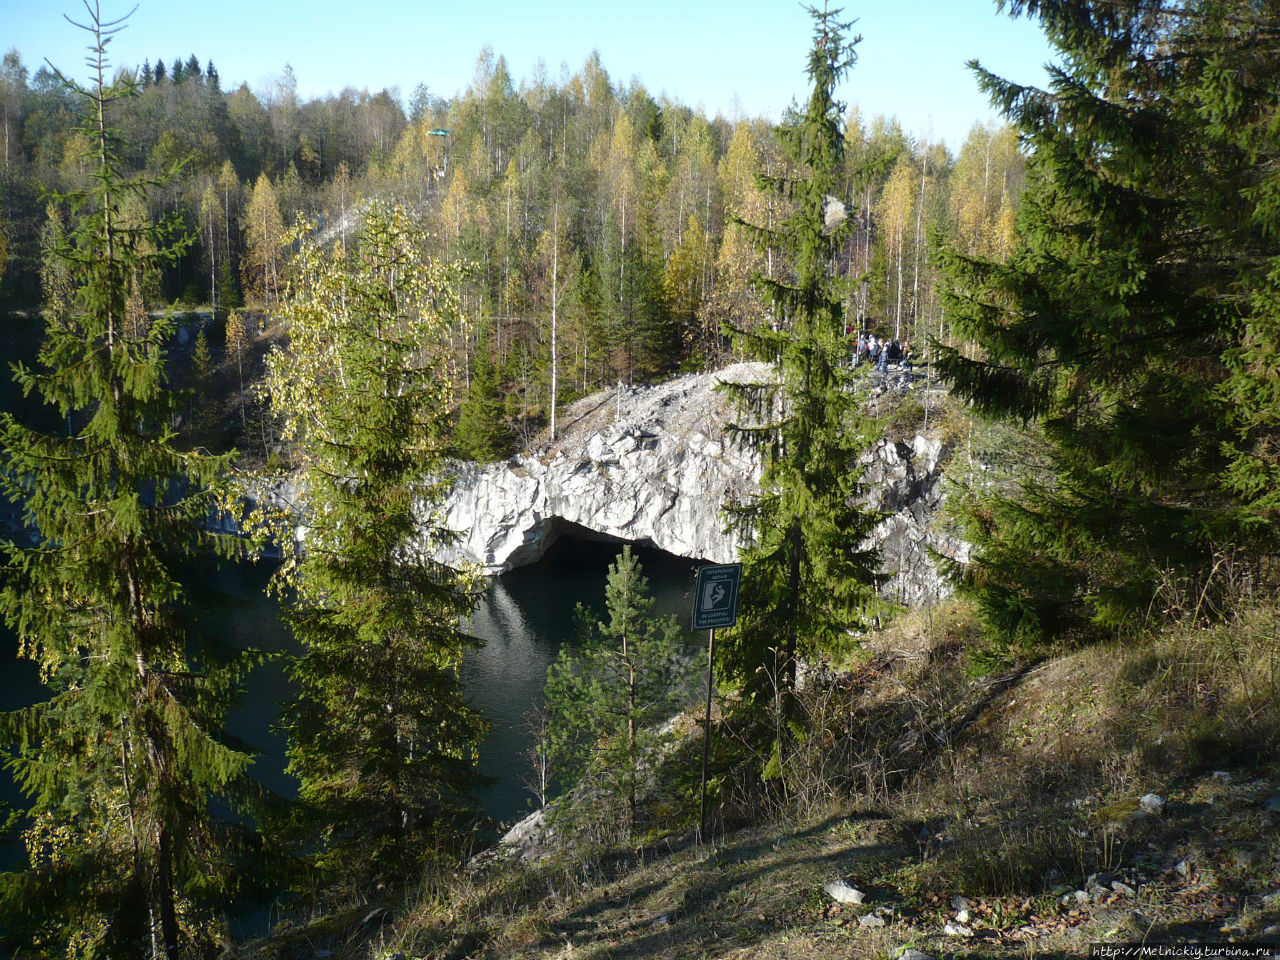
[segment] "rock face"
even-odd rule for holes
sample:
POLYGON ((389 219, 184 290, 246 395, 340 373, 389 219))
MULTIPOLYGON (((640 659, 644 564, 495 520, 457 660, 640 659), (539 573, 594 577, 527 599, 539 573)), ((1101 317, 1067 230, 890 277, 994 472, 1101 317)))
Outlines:
POLYGON ((966 563, 969 558, 969 544, 942 531, 937 521, 945 496, 943 480, 949 451, 937 438, 917 434, 909 441, 880 440, 872 451, 865 468, 864 480, 869 504, 886 515, 871 537, 881 550, 882 570, 888 577, 881 591, 886 598, 913 607, 945 596, 950 590, 938 570, 933 553, 966 563))
MULTIPOLYGON (((761 466, 727 437, 723 426, 733 418, 728 398, 716 388, 717 382, 755 380, 769 376, 768 365, 740 364, 715 373, 682 376, 656 386, 615 390, 585 398, 565 411, 563 432, 557 440, 495 465, 457 464, 454 485, 443 508, 445 525, 459 534, 458 542, 435 554, 448 563, 473 562, 489 575, 538 560, 561 533, 645 542, 676 555, 715 562, 735 561, 741 544, 723 528, 722 504, 747 500, 757 488, 761 466)), ((919 435, 909 442, 880 441, 866 458, 868 504, 888 514, 875 533, 884 557, 887 597, 905 603, 916 603, 944 592, 929 550, 967 560, 967 546, 934 530, 933 520, 943 499, 942 476, 947 452, 938 440, 919 435)))
POLYGON ((538 560, 560 534, 569 528, 627 541, 645 541, 676 555, 726 563, 736 558, 738 543, 723 531, 722 502, 748 497, 758 484, 759 466, 724 437, 723 426, 729 415, 728 399, 714 388, 717 381, 755 378, 768 374, 764 365, 743 364, 715 374, 683 376, 649 388, 621 388, 584 399, 566 411, 564 432, 556 442, 496 465, 460 464, 444 510, 446 526, 460 534, 459 542, 439 556, 448 562, 472 561, 491 574, 538 560))

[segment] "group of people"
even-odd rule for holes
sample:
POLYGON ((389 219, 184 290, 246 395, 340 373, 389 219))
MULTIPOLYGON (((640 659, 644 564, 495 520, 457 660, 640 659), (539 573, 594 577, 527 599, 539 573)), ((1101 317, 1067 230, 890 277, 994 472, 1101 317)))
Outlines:
POLYGON ((897 339, 879 339, 875 334, 864 331, 857 334, 853 349, 852 363, 855 367, 861 363, 866 362, 874 366, 882 373, 887 372, 889 363, 899 363, 904 371, 910 372, 912 368, 913 355, 910 343, 905 341, 900 343, 897 339))

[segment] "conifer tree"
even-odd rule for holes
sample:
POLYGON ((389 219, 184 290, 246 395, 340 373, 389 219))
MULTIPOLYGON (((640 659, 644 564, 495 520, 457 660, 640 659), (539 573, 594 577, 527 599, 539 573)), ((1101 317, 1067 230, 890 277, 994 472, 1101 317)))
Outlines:
POLYGON ((976 596, 989 626, 1006 643, 1033 643, 1065 633, 1097 634, 1130 628, 1162 605, 1153 602, 1162 583, 1201 586, 1219 551, 1232 544, 1247 558, 1270 533, 1264 525, 1242 528, 1239 500, 1222 478, 1232 421, 1247 409, 1246 397, 1224 390, 1227 357, 1250 363, 1237 349, 1241 324, 1249 328, 1247 288, 1273 228, 1258 204, 1260 176, 1274 156, 1274 134, 1261 156, 1243 145, 1269 123, 1276 89, 1274 60, 1259 54, 1277 19, 1252 3, 1103 4, 1065 1, 1011 6, 1032 11, 1064 58, 1047 93, 979 72, 980 82, 1013 123, 1030 152, 1028 189, 1017 224, 1017 248, 1007 263, 944 250, 949 320, 975 350, 943 349, 938 365, 955 390, 987 415, 1037 423, 1049 444, 1048 467, 1012 494, 981 496, 968 512, 969 534, 979 549, 961 583, 976 596))
POLYGON ((1224 357, 1228 373, 1219 393, 1229 413, 1232 434, 1224 450, 1228 461, 1223 475, 1227 488, 1240 502, 1243 526, 1260 557, 1274 557, 1280 525, 1280 330, 1280 254, 1276 253, 1277 226, 1280 220, 1280 126, 1276 121, 1280 98, 1280 61, 1272 39, 1280 27, 1280 14, 1272 8, 1239 2, 1224 5, 1222 18, 1205 26, 1214 56, 1197 79, 1196 92, 1205 126, 1212 136, 1233 147, 1248 175, 1241 179, 1242 216, 1231 221, 1251 243, 1243 248, 1253 254, 1243 261, 1240 304, 1241 320, 1235 341, 1224 357))
POLYGON ((2 717, 8 764, 29 802, 25 866, 3 876, 0 928, 9 945, 51 956, 178 958, 205 950, 220 937, 221 908, 256 872, 243 864, 247 829, 213 814, 214 806, 242 813, 248 755, 225 742, 222 724, 248 660, 220 660, 191 621, 182 578, 193 557, 232 553, 233 543, 204 529, 226 459, 180 451, 168 426, 181 401, 166 383, 165 356, 174 325, 168 317, 143 326, 128 320, 135 279, 152 263, 178 255, 187 243, 148 223, 127 223, 119 214, 126 201, 144 202, 149 183, 120 175, 119 143, 106 118, 132 87, 108 84, 105 48, 123 22, 104 22, 90 3, 92 87, 59 79, 82 106, 93 179, 87 191, 63 197, 79 222, 49 255, 64 270, 49 290, 71 289, 74 297, 51 296, 38 368, 15 367, 16 382, 58 410, 70 434, 44 435, 0 414, 0 488, 40 536, 35 546, 3 544, 4 574, 0 611, 19 639, 21 655, 38 664, 50 698, 2 717))
POLYGON ((233 310, 228 314, 224 327, 224 355, 226 363, 234 365, 239 385, 238 394, 238 406, 242 428, 246 421, 246 394, 244 373, 245 363, 249 358, 252 347, 247 321, 239 310, 233 310))
POLYGON ((305 553, 292 572, 296 594, 286 618, 304 651, 291 670, 301 695, 287 711, 289 769, 301 780, 300 798, 315 810, 320 826, 319 863, 352 877, 393 875, 455 840, 465 819, 482 719, 462 698, 457 668, 470 641, 458 628, 475 599, 469 578, 429 558, 434 544, 449 536, 436 514, 446 487, 438 477, 444 451, 449 392, 445 350, 450 325, 460 316, 454 274, 424 257, 424 238, 411 228, 403 211, 373 205, 345 257, 330 256, 304 237, 282 310, 291 343, 270 356, 268 382, 272 406, 302 455, 309 496, 305 553))
POLYGON ((262 172, 252 189, 243 220, 245 249, 241 264, 243 289, 246 300, 255 300, 269 309, 278 300, 281 282, 280 271, 281 245, 284 235, 284 222, 275 188, 266 174, 262 172))
POLYGON ((211 409, 217 400, 212 392, 214 363, 203 326, 197 333, 191 356, 191 386, 187 393, 187 439, 193 444, 205 444, 206 435, 215 418, 211 409))
POLYGON ((202 383, 208 380, 212 372, 212 356, 208 346, 205 330, 201 328, 197 333, 192 356, 194 370, 197 381, 202 383))
POLYGON ((483 462, 490 462, 509 455, 514 434, 505 418, 504 402, 496 380, 496 374, 489 350, 488 337, 480 336, 473 351, 471 377, 466 396, 460 407, 454 442, 459 453, 468 459, 483 462))
POLYGON ((610 566, 606 587, 606 620, 593 621, 585 607, 578 605, 579 644, 563 647, 548 671, 546 687, 548 740, 547 757, 563 788, 571 787, 586 775, 625 803, 630 826, 634 828, 639 823, 639 792, 642 773, 655 756, 662 739, 656 728, 679 708, 684 677, 675 618, 658 619, 652 614, 654 603, 640 564, 627 545, 610 566))
POLYGON ((816 31, 807 69, 814 86, 804 112, 776 130, 777 143, 796 175, 760 178, 763 189, 791 202, 791 212, 775 229, 743 223, 762 250, 772 247, 789 260, 789 274, 772 278, 757 274, 753 280, 774 315, 770 326, 734 330, 750 357, 777 365, 776 379, 726 385, 743 418, 732 432, 762 455, 764 468, 758 496, 750 503, 730 509, 731 522, 745 539, 742 609, 738 626, 727 634, 722 650, 726 671, 759 706, 778 695, 783 712, 790 713, 797 658, 836 646, 849 629, 859 626, 878 580, 876 551, 863 545, 880 516, 855 503, 861 489, 858 457, 874 439, 877 424, 865 414, 862 392, 847 366, 843 314, 843 281, 834 275, 836 258, 844 243, 848 220, 834 229, 826 228, 827 197, 838 195, 842 164, 841 106, 832 98, 837 82, 854 62, 854 42, 846 43, 838 11, 812 10, 816 31))

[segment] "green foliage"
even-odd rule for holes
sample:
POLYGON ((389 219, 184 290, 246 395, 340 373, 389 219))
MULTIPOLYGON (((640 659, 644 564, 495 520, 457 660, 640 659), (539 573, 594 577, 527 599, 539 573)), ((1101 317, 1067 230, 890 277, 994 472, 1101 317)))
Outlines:
POLYGON ((0 413, 0 493, 17 504, 40 539, 31 547, 5 543, 0 611, 19 639, 20 655, 37 663, 50 698, 0 718, 8 766, 27 799, 26 862, 0 883, 0 923, 7 945, 49 956, 175 957, 207 949, 220 938, 221 912, 231 898, 263 875, 252 863, 247 753, 227 742, 222 723, 254 655, 219 657, 191 619, 182 580, 190 574, 189 558, 236 552, 232 541, 204 529, 227 458, 181 451, 169 426, 181 408, 165 374, 166 347, 174 332, 171 318, 139 323, 135 310, 138 285, 151 266, 180 254, 187 242, 160 228, 123 219, 122 209, 144 206, 151 183, 120 175, 118 135, 101 119, 133 89, 107 85, 104 47, 119 25, 102 24, 90 8, 96 82, 87 89, 60 78, 85 109, 86 166, 95 172, 86 191, 62 197, 79 219, 74 231, 63 235, 57 217, 50 220, 46 326, 37 369, 15 366, 15 380, 55 408, 69 427, 66 435, 44 435, 0 413))
POLYGON ((424 257, 421 237, 401 210, 373 205, 347 254, 325 254, 314 240, 303 236, 281 312, 291 340, 269 358, 267 386, 286 438, 298 442, 308 491, 305 554, 282 569, 296 591, 286 618, 305 651, 291 667, 300 698, 286 709, 290 770, 301 780, 300 797, 316 814, 319 864, 348 878, 400 875, 435 849, 459 846, 468 814, 476 750, 484 720, 463 701, 457 667, 471 642, 458 627, 474 603, 473 579, 431 559, 431 547, 449 536, 436 514, 446 488, 440 480, 449 392, 443 345, 458 314, 455 273, 424 257))
POLYGON ((1253 555, 1274 548, 1274 528, 1265 520, 1273 487, 1262 466, 1274 435, 1274 395, 1253 389, 1275 375, 1274 351, 1253 349, 1268 339, 1268 281, 1257 251, 1266 249, 1273 222, 1260 206, 1275 153, 1274 112, 1277 70, 1249 40, 1276 28, 1276 17, 1247 3, 1186 2, 1155 12, 1144 6, 1059 2, 1033 7, 1066 64, 1046 94, 980 72, 980 82, 1015 124, 1030 154, 1030 184, 1017 225, 1017 248, 1007 263, 973 256, 952 245, 941 253, 948 282, 946 310, 960 335, 979 349, 942 348, 938 366, 955 390, 985 415, 1037 422, 1050 444, 1050 464, 1012 493, 983 497, 969 514, 968 530, 979 556, 962 581, 980 603, 987 623, 1006 643, 1035 643, 1064 631, 1124 630, 1162 605, 1156 596, 1163 584, 1203 580, 1226 545, 1253 555))
POLYGON ((725 385, 745 419, 733 428, 740 441, 758 451, 764 462, 760 494, 750 503, 730 509, 731 522, 746 541, 741 617, 721 647, 726 674, 761 706, 778 696, 788 701, 794 689, 796 658, 832 647, 862 622, 867 605, 875 601, 877 553, 863 545, 880 516, 856 503, 861 489, 857 458, 878 435, 877 424, 864 413, 863 392, 847 366, 843 312, 845 285, 833 275, 833 265, 846 240, 849 221, 830 231, 826 226, 827 197, 839 195, 844 140, 839 129, 839 106, 833 99, 834 86, 855 58, 834 15, 815 11, 815 39, 808 66, 813 88, 805 112, 777 130, 778 147, 801 177, 761 177, 762 188, 790 205, 790 214, 773 228, 744 224, 760 248, 783 252, 791 270, 786 279, 756 275, 755 284, 774 315, 774 325, 734 331, 751 357, 778 365, 775 380, 725 385))
MULTIPOLYGON (((621 91, 595 55, 565 79, 513 78, 501 57, 488 50, 479 59, 474 83, 446 99, 418 90, 406 118, 395 94, 351 91, 305 101, 290 76, 262 99, 245 86, 223 92, 212 69, 185 55, 142 70, 143 95, 117 109, 123 140, 122 170, 133 173, 181 159, 183 172, 158 205, 199 226, 199 241, 160 273, 159 296, 171 301, 192 281, 219 312, 244 302, 270 305, 278 294, 278 236, 297 214, 318 220, 329 239, 343 244, 362 195, 395 199, 424 217, 436 255, 464 255, 481 265, 464 283, 463 297, 476 314, 494 318, 490 351, 498 369, 524 351, 539 371, 547 367, 556 340, 556 388, 585 394, 600 386, 724 364, 731 356, 723 322, 749 327, 764 322, 764 308, 746 282, 753 268, 771 276, 782 268, 774 250, 753 251, 732 214, 759 224, 776 224, 786 204, 754 188, 755 173, 779 173, 783 163, 760 118, 726 121, 653 95, 636 82, 621 91), (539 240, 549 229, 555 234, 565 288, 540 282, 539 240), (554 339, 547 334, 553 289, 565 294, 578 285, 581 310, 566 308, 554 339), (170 82, 170 64, 177 64, 184 81, 170 82), (578 258, 578 279, 566 267, 578 258)), ((954 161, 943 144, 909 136, 893 121, 859 115, 853 110, 845 134, 847 153, 839 182, 858 212, 841 259, 865 280, 849 293, 848 311, 857 325, 891 324, 916 344, 947 330, 936 299, 936 269, 925 241, 931 230, 952 229, 967 251, 1001 250, 1022 181, 1021 158, 1011 131, 976 126, 954 161)), ((41 204, 36 185, 55 191, 83 181, 68 101, 28 77, 15 50, 0 65, 0 107, 7 133, 0 173, 0 216, 11 242, 5 293, 34 299, 41 204)), ((542 377, 521 401, 530 410, 550 411, 550 378, 542 377)), ((453 372, 465 370, 470 339, 457 331, 453 372)))
POLYGON ((459 454, 467 459, 483 462, 489 462, 501 459, 511 452, 514 435, 506 419, 504 401, 497 382, 487 337, 479 337, 472 355, 471 381, 459 412, 459 419, 454 436, 454 444, 459 454))
POLYGON ((198 383, 203 385, 211 375, 213 367, 211 354, 203 326, 197 333, 192 356, 193 372, 198 383))
POLYGON ((1280 128, 1277 124, 1277 104, 1280 93, 1280 65, 1251 39, 1275 28, 1280 17, 1250 7, 1241 12, 1238 4, 1228 6, 1247 27, 1242 36, 1225 15, 1211 27, 1215 50, 1198 79, 1196 93, 1200 116, 1214 135, 1235 150, 1246 172, 1238 200, 1247 219, 1238 224, 1246 240, 1253 240, 1261 255, 1240 260, 1248 269, 1240 284, 1243 317, 1233 344, 1224 357, 1229 371, 1219 393, 1230 417, 1233 434, 1223 450, 1227 458, 1225 477, 1227 487, 1243 504, 1244 521, 1251 534, 1264 536, 1271 543, 1280 515, 1280 391, 1276 372, 1280 369, 1280 257, 1274 253, 1280 207, 1280 128))
POLYGON ((546 690, 549 741, 546 748, 558 781, 565 788, 581 783, 605 790, 614 800, 625 802, 631 828, 639 824, 639 796, 646 772, 654 767, 665 738, 656 728, 680 709, 688 670, 681 653, 678 628, 673 617, 661 621, 652 615, 653 601, 639 562, 626 546, 610 568, 606 588, 606 620, 593 622, 587 610, 579 605, 579 643, 574 647, 564 646, 548 671, 546 690))

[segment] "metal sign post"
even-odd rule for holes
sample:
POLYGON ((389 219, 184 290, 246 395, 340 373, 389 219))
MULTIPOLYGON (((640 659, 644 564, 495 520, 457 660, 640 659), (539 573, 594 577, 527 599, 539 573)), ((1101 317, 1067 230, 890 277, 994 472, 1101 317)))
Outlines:
POLYGON ((737 563, 702 567, 698 569, 693 616, 693 630, 709 629, 707 660, 707 691, 701 776, 699 841, 707 836, 706 798, 711 730, 711 715, 713 692, 713 675, 715 632, 717 628, 734 626, 737 618, 737 607, 742 565, 737 563))

